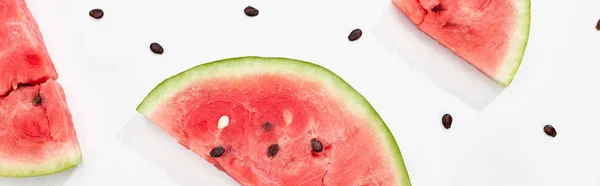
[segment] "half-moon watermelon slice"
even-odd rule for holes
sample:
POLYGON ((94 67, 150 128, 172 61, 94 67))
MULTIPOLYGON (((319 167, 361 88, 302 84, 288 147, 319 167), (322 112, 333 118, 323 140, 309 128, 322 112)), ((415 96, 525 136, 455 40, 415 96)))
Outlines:
POLYGON ((7 96, 0 99, 0 176, 9 177, 23 177, 38 176, 56 173, 77 165, 81 160, 81 153, 69 110, 67 105, 62 87, 51 79, 44 83, 32 86, 21 87, 13 91, 7 96))
POLYGON ((419 29, 468 62, 480 71, 501 85, 508 86, 514 78, 520 66, 528 42, 530 22, 530 0, 393 0, 393 2, 419 29))
POLYGON ((254 57, 241 57, 222 60, 197 66, 176 75, 162 82, 150 92, 137 109, 181 144, 229 175, 243 185, 394 185, 405 186, 410 185, 409 177, 398 145, 384 122, 364 97, 338 76, 323 67, 307 62, 284 58, 254 57))

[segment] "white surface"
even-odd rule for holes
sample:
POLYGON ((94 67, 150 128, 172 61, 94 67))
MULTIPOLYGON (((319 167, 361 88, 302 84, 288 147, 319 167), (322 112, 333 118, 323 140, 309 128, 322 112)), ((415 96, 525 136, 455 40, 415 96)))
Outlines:
MULTIPOLYGON (((465 64, 413 28, 405 17, 393 7, 389 0, 314 0, 292 1, 257 0, 251 2, 239 0, 216 1, 150 0, 27 0, 38 21, 68 97, 84 156, 82 164, 71 171, 52 176, 32 179, 0 179, 0 185, 34 185, 96 186, 119 185, 176 186, 175 182, 164 172, 115 138, 134 114, 134 109, 146 94, 163 79, 197 64, 223 58, 248 55, 279 56, 303 59, 326 66, 348 81, 370 101, 389 125, 397 139, 409 171, 414 186, 482 186, 531 186, 600 185, 600 154, 598 148, 600 125, 597 118, 600 102, 598 82, 600 35, 594 28, 599 18, 600 0, 578 0, 576 4, 557 0, 532 0, 532 27, 530 41, 522 67, 510 88, 499 90, 465 64), (440 115, 447 112, 453 114, 455 121, 451 130, 444 130, 440 123, 440 115), (147 47, 156 40, 166 48, 163 56, 153 55, 147 47), (346 36, 354 27, 363 29, 363 37, 355 42, 348 42, 346 36), (90 9, 99 7, 105 10, 105 18, 93 21, 87 14, 90 9), (542 128, 547 122, 558 129, 558 136, 552 140, 543 133, 542 128), (251 5, 260 9, 260 16, 249 18, 243 14, 243 7, 251 5)), ((198 175, 214 174, 198 171, 198 175)))

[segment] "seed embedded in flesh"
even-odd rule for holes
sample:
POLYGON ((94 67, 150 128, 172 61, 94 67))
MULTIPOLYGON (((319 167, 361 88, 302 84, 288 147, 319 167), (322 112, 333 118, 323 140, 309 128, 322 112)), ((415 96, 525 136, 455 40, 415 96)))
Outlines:
POLYGON ((244 13, 248 16, 253 17, 258 15, 259 14, 259 10, 251 6, 247 6, 244 10, 244 13))
POLYGON ((104 15, 104 13, 102 9, 93 9, 89 11, 89 16, 94 17, 92 18, 98 19, 102 18, 104 15))
POLYGON ((268 151, 267 153, 268 157, 272 157, 276 155, 278 153, 279 149, 279 145, 277 144, 273 144, 268 147, 268 151))
POLYGON ((362 35, 362 30, 357 28, 358 29, 355 29, 352 31, 351 32, 348 36, 348 40, 353 41, 358 40, 362 35))
POLYGON ((440 5, 442 4, 440 4, 435 6, 431 9, 433 11, 431 12, 437 13, 441 11, 446 10, 440 5))
POLYGON ((273 127, 272 124, 273 123, 267 122, 266 122, 262 124, 262 128, 266 131, 271 131, 273 127))
POLYGON ((228 126, 228 125, 230 121, 229 117, 227 116, 221 116, 218 121, 218 129, 222 129, 228 126))
POLYGON ((150 48, 153 53, 158 54, 162 54, 164 53, 164 49, 159 43, 153 42, 152 44, 151 42, 150 48))
POLYGON ((283 113, 283 118, 285 123, 289 125, 290 124, 292 123, 293 117, 292 113, 290 111, 286 110, 283 113))
POLYGON ((35 95, 32 102, 34 106, 38 106, 41 105, 42 101, 42 98, 39 93, 35 95))
POLYGON ((444 127, 444 128, 449 129, 451 127, 453 120, 452 116, 449 114, 444 114, 442 118, 442 123, 444 127))
POLYGON ((317 152, 321 152, 323 150, 323 146, 321 142, 315 138, 311 139, 311 144, 313 151, 317 152))
POLYGON ((211 150, 210 155, 210 156, 215 158, 218 157, 222 156, 224 154, 225 150, 225 148, 221 146, 218 146, 212 149, 214 150, 211 150))
POLYGON ((26 84, 19 83, 17 87, 18 88, 20 88, 32 86, 31 84, 25 83, 26 84))
POLYGON ((557 135, 557 132, 555 128, 551 125, 545 125, 543 129, 545 133, 549 136, 554 137, 557 135))

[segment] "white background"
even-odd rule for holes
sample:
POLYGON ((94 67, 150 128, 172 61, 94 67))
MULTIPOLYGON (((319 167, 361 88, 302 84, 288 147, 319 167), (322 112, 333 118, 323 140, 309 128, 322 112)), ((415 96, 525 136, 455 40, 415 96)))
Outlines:
MULTIPOLYGON (((77 168, 52 176, 30 179, 0 179, 0 185, 55 185, 76 186, 138 185, 151 186, 173 186, 178 185, 163 170, 117 140, 117 136, 134 115, 134 109, 147 93, 163 79, 197 64, 224 58, 251 55, 290 57, 315 62, 332 70, 350 83, 370 101, 392 130, 402 152, 414 186, 577 186, 600 185, 600 122, 598 114, 600 102, 599 75, 594 72, 600 68, 600 33, 593 28, 600 17, 600 0, 563 1, 559 0, 532 0, 532 20, 530 40, 523 63, 512 85, 503 90, 414 28, 402 13, 394 8, 390 0, 304 0, 300 1, 264 0, 205 0, 201 1, 167 0, 28 0, 31 10, 38 21, 66 92, 83 153, 83 162, 77 168), (452 130, 445 130, 440 123, 441 114, 449 112, 455 118, 452 130), (345 38, 353 28, 361 28, 364 33, 360 40, 351 43, 345 38), (147 46, 154 41, 161 43, 166 50, 163 56, 152 54, 147 46), (248 4, 260 9, 260 15, 253 18, 245 17, 243 10, 248 4), (87 14, 93 8, 103 8, 106 16, 100 20, 91 19, 87 14), (559 133, 556 138, 547 137, 542 129, 545 124, 553 124, 559 133)), ((197 172, 199 176, 209 173, 197 172)))

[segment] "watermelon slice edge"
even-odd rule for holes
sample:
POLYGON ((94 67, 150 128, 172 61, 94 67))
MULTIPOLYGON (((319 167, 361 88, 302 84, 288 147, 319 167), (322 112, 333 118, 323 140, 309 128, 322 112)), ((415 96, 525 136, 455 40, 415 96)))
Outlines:
POLYGON ((528 43, 530 30, 531 18, 531 4, 530 0, 516 0, 517 7, 518 11, 518 15, 517 28, 514 35, 514 40, 507 56, 508 60, 507 64, 501 67, 499 74, 507 74, 504 76, 499 76, 494 79, 505 86, 510 85, 514 79, 522 62, 528 43))
POLYGON ((0 175, 5 177, 16 178, 25 178, 35 176, 44 176, 53 174, 67 170, 76 166, 82 161, 82 157, 81 152, 79 148, 74 148, 68 147, 66 148, 71 148, 69 151, 55 158, 48 160, 43 163, 39 164, 33 164, 13 163, 7 163, 0 161, 0 165, 3 165, 0 168, 0 175))

